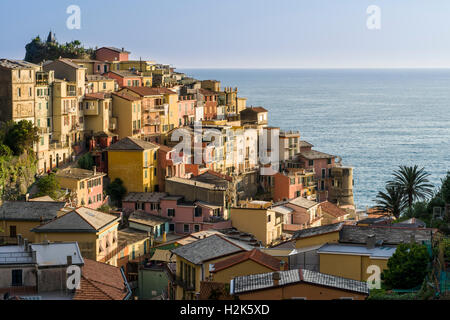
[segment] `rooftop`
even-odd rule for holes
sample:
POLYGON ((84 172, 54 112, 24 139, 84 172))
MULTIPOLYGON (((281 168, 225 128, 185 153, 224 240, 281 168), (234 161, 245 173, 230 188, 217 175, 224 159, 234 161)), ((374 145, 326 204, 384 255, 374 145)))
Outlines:
POLYGON ((130 101, 138 101, 142 99, 137 97, 136 97, 132 95, 122 92, 115 92, 111 94, 114 96, 116 96, 123 99, 130 101))
POLYGON ((123 200, 123 202, 151 202, 155 203, 156 202, 160 202, 161 199, 167 196, 167 193, 159 192, 150 192, 152 193, 146 192, 131 192, 127 194, 123 200))
POLYGON ((3 67, 9 69, 34 69, 39 67, 38 65, 21 60, 1 59, 0 60, 0 67, 3 67))
POLYGON ((252 251, 243 252, 243 253, 218 262, 213 265, 213 270, 210 272, 217 272, 224 269, 228 268, 232 266, 248 260, 251 260, 257 263, 275 271, 280 269, 280 260, 273 257, 257 249, 253 249, 252 251))
POLYGON ((322 212, 325 212, 331 215, 336 218, 346 215, 347 213, 346 211, 338 207, 334 204, 328 201, 324 201, 319 204, 322 209, 322 212))
POLYGON ((126 229, 119 230, 118 233, 118 238, 119 246, 123 245, 127 245, 135 243, 145 239, 149 237, 148 233, 147 232, 130 228, 124 228, 126 229))
POLYGON ((79 207, 49 222, 32 229, 33 232, 46 232, 44 233, 53 232, 92 232, 94 233, 99 231, 103 228, 120 219, 116 216, 91 209, 84 207, 79 207))
POLYGON ((86 78, 88 82, 91 81, 113 81, 115 80, 101 75, 88 75, 90 74, 86 75, 86 78))
POLYGON ((167 88, 162 88, 142 87, 125 87, 125 88, 138 94, 141 96, 158 96, 166 94, 177 94, 176 92, 171 90, 167 88))
POLYGON ((56 175, 57 177, 70 178, 80 180, 95 178, 106 176, 106 174, 101 172, 95 172, 91 170, 87 170, 79 168, 67 168, 57 171, 56 175))
POLYGON ((269 111, 262 107, 247 107, 247 108, 241 111, 242 112, 254 112, 259 113, 263 112, 267 112, 269 111))
POLYGON ((218 235, 213 235, 206 238, 190 243, 178 248, 172 250, 173 253, 181 257, 194 264, 201 264, 207 261, 217 258, 244 251, 246 250, 243 247, 239 246, 231 241, 225 239, 225 238, 218 235))
POLYGON ((300 196, 294 199, 288 201, 289 204, 292 204, 302 208, 309 209, 319 204, 318 202, 312 201, 300 196))
POLYGON ((115 143, 110 146, 107 150, 115 151, 116 150, 136 150, 140 151, 152 149, 156 149, 159 147, 158 146, 150 142, 149 142, 142 140, 129 137, 126 137, 115 143))
MULTIPOLYGON (((303 269, 294 270, 284 271, 277 271, 280 275, 279 286, 283 286, 302 282, 310 284, 324 286, 354 292, 365 294, 369 294, 368 283, 330 275, 303 269)), ((274 288, 273 272, 270 273, 258 274, 238 277, 234 278, 231 283, 231 290, 232 294, 236 294, 254 291, 257 290, 274 288)))
POLYGON ((88 259, 85 259, 85 264, 82 268, 82 272, 80 284, 80 289, 75 290, 74 300, 125 300, 131 293, 126 279, 120 268, 103 263, 88 259))
POLYGON ((298 231, 293 235, 293 239, 298 239, 325 234, 328 233, 340 231, 343 227, 345 223, 341 222, 339 223, 316 227, 304 229, 298 231))
POLYGON ((108 49, 112 51, 114 51, 120 53, 128 53, 128 54, 132 53, 123 49, 121 49, 114 47, 102 47, 96 50, 97 51, 101 49, 108 49))
POLYGON ((149 226, 157 226, 163 224, 168 221, 170 221, 170 219, 150 214, 140 210, 136 211, 135 211, 129 216, 128 221, 137 223, 149 226))
POLYGON ((93 93, 85 94, 84 100, 102 100, 107 99, 111 97, 111 94, 107 93, 103 93, 99 92, 100 93, 93 93))
POLYGON ((302 147, 314 147, 314 145, 306 141, 302 140, 299 142, 299 146, 302 147))
POLYGON ((335 158, 336 156, 325 153, 318 151, 314 150, 310 150, 308 151, 304 151, 299 154, 299 156, 304 158, 308 160, 324 159, 328 159, 335 158))
POLYGON ((18 201, 5 201, 0 207, 0 220, 30 221, 41 221, 41 219, 44 221, 51 220, 57 217, 57 213, 63 209, 66 205, 66 202, 46 201, 30 201, 26 202, 18 201))
POLYGON ((369 249, 366 245, 359 245, 337 244, 324 244, 318 251, 318 253, 329 253, 340 254, 357 255, 361 255, 368 256, 373 259, 389 259, 393 255, 396 250, 396 247, 380 246, 369 249))

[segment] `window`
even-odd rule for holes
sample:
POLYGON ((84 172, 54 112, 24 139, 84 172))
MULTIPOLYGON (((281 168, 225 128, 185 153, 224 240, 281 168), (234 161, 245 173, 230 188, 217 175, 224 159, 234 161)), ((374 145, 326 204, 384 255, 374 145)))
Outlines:
POLYGON ((32 89, 30 86, 29 91, 29 95, 31 98, 32 94, 32 89))
POLYGON ((183 230, 185 233, 189 233, 189 225, 188 224, 184 224, 183 226, 183 230))
POLYGON ((106 82, 103 82, 103 89, 106 89, 106 82))
POLYGON ((127 86, 131 86, 131 80, 128 80, 127 84, 129 85, 127 86))
POLYGON ((314 160, 309 160, 309 166, 313 166, 314 164, 314 160))
POLYGON ((169 224, 169 232, 174 232, 175 230, 175 224, 169 224))
POLYGON ((40 145, 43 146, 44 144, 44 137, 41 137, 40 140, 40 145))
POLYGON ((332 159, 330 157, 327 161, 328 164, 330 165, 332 163, 332 159))
POLYGON ((324 180, 321 180, 321 190, 324 190, 325 189, 324 184, 324 180))
POLYGON ((326 176, 326 170, 324 167, 322 170, 322 178, 323 180, 326 176))
POLYGON ((167 211, 168 216, 171 217, 169 216, 174 217, 175 215, 175 209, 171 208, 168 208, 167 211))
POLYGON ((200 230, 200 225, 194 225, 194 232, 199 232, 200 230))
POLYGON ((22 270, 20 269, 15 269, 17 270, 12 270, 12 281, 11 285, 14 286, 21 286, 23 285, 22 276, 22 270))
POLYGON ((158 176, 157 175, 157 168, 154 168, 154 177, 158 176))
POLYGON ((194 216, 197 217, 201 217, 202 215, 202 208, 198 206, 199 207, 195 207, 195 209, 194 216))
POLYGON ((18 93, 18 97, 21 97, 21 88, 18 88, 17 95, 18 93))
POLYGON ((269 213, 268 218, 268 222, 271 222, 271 215, 269 213))
POLYGON ((147 178, 148 177, 147 172, 147 170, 144 170, 144 177, 147 178))
POLYGON ((16 226, 10 226, 10 236, 11 238, 15 238, 17 235, 17 231, 16 226))
POLYGON ((153 155, 153 159, 156 160, 157 156, 157 152, 154 152, 153 155))

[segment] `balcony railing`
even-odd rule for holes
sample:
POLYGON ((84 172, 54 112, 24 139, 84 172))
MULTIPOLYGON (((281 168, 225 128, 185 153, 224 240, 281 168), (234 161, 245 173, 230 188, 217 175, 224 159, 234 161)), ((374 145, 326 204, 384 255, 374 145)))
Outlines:
POLYGON ((191 283, 193 282, 188 282, 188 281, 178 276, 176 276, 175 281, 176 284, 182 287, 187 291, 195 291, 195 284, 191 283))

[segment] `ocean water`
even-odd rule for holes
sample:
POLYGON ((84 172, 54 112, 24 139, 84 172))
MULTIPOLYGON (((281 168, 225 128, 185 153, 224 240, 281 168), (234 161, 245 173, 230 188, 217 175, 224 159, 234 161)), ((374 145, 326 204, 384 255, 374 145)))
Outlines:
POLYGON ((375 205, 374 200, 378 191, 382 189, 394 170, 400 165, 418 165, 425 168, 431 175, 430 179, 437 187, 441 179, 450 168, 450 70, 399 69, 393 70, 357 70, 267 69, 263 70, 241 69, 178 69, 198 79, 220 79, 222 87, 227 86, 238 87, 239 96, 246 97, 248 106, 262 106, 269 110, 269 124, 283 129, 300 130, 301 138, 314 144, 316 150, 338 155, 343 158, 343 164, 353 166, 355 184, 354 188, 355 202, 358 208, 375 205))

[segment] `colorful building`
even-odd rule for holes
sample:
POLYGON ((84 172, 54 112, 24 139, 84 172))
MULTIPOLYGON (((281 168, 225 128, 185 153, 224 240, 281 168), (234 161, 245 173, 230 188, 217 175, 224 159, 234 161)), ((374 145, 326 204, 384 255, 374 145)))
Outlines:
POLYGON ((128 137, 133 137, 140 138, 143 132, 142 117, 142 99, 123 92, 117 93, 117 92, 112 94, 113 110, 112 114, 117 120, 117 128, 115 132, 117 133, 120 139, 128 137))
POLYGON ((127 51, 123 48, 121 49, 113 47, 101 47, 95 51, 96 59, 102 61, 119 62, 124 61, 128 61, 130 52, 127 51))
POLYGON ((35 235, 35 242, 51 241, 55 242, 68 241, 76 241, 80 248, 83 257, 97 261, 104 262, 113 265, 117 265, 117 253, 118 237, 117 233, 120 218, 114 215, 109 214, 83 207, 79 207, 55 219, 36 227, 31 230, 35 235))
POLYGON ((106 175, 105 173, 97 172, 95 167, 93 171, 77 168, 67 168, 58 171, 55 176, 62 189, 67 189, 70 193, 71 205, 75 207, 80 206, 84 206, 91 209, 97 209, 105 203, 105 199, 103 183, 103 179, 106 175))
POLYGON ((158 167, 157 154, 158 146, 152 143, 137 139, 127 137, 113 144, 107 149, 108 155, 108 175, 111 181, 119 178, 123 181, 124 185, 128 192, 155 192, 159 191, 158 180, 158 167))

